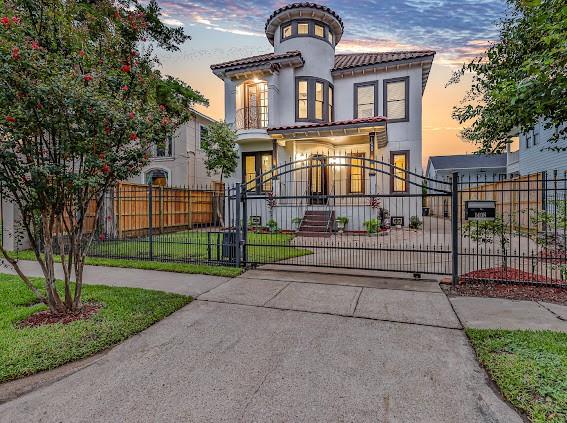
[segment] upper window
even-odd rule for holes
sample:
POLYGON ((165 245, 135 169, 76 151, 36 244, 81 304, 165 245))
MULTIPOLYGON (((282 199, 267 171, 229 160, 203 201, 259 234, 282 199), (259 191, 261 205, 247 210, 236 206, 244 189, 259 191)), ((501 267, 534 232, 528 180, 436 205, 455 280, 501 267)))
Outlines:
POLYGON ((333 119, 333 89, 331 84, 327 81, 312 77, 300 77, 296 79, 296 120, 313 121, 329 121, 333 119))
POLYGON ((315 119, 320 120, 324 119, 323 118, 324 104, 324 84, 321 82, 316 82, 315 85, 315 119))
POLYGON ((297 116, 300 119, 308 119, 308 80, 298 80, 298 95, 297 100, 298 98, 297 111, 298 111, 297 116))
POLYGON ((290 24, 283 27, 282 28, 282 39, 284 39, 290 37, 292 34, 292 25, 290 24))
POLYGON ((297 26, 297 31, 299 35, 308 35, 309 33, 309 23, 298 23, 297 26))
POLYGON ((173 138, 172 136, 168 136, 164 142, 165 143, 156 145, 155 152, 155 156, 158 157, 172 157, 173 155, 173 138))
POLYGON ((377 104, 377 82, 372 82, 370 83, 355 84, 355 103, 354 118, 366 118, 378 115, 377 104))
POLYGON ((204 125, 200 125, 199 142, 199 148, 203 149, 202 148, 203 146, 203 142, 208 132, 208 127, 204 125))
POLYGON ((384 114, 388 119, 389 123, 399 121, 405 121, 409 120, 409 100, 408 95, 409 79, 408 77, 393 79, 384 81, 384 114))
POLYGON ((285 40, 296 37, 312 37, 320 39, 334 46, 335 42, 335 38, 334 34, 328 25, 320 21, 306 18, 292 21, 286 23, 281 26, 281 35, 280 40, 285 40))
POLYGON ((399 152, 391 152, 391 163, 392 167, 391 178, 391 192, 408 192, 407 175, 407 170, 409 165, 408 160, 408 151, 401 151, 399 152))
POLYGON ((157 186, 167 186, 168 180, 168 175, 166 171, 161 169, 152 169, 145 174, 145 178, 146 184, 149 184, 157 186))
POLYGON ((334 95, 333 86, 329 85, 328 90, 328 120, 330 121, 334 121, 334 95))
POLYGON ((539 133, 538 131, 534 129, 532 132, 533 138, 533 144, 534 146, 538 145, 539 141, 539 133))
POLYGON ((525 134, 525 144, 526 148, 530 148, 531 146, 531 132, 529 132, 525 134))

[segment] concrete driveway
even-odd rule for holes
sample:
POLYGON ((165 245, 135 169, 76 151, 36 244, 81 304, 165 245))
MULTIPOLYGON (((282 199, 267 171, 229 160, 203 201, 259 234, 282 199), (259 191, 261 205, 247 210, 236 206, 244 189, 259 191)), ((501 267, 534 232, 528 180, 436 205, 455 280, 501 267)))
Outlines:
POLYGON ((489 387, 448 300, 435 283, 388 280, 361 276, 356 277, 256 270, 217 286, 180 311, 113 349, 89 366, 53 383, 0 406, 0 422, 91 422, 95 421, 146 422, 164 421, 229 422, 516 422, 523 421, 489 387))

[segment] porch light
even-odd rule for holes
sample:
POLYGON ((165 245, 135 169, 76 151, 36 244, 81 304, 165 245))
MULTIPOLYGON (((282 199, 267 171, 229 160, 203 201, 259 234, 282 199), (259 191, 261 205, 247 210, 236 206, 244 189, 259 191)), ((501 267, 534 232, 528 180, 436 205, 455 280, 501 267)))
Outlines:
POLYGON ((254 76, 253 81, 256 85, 257 84, 261 82, 260 79, 259 80, 256 76, 255 78, 254 76))
POLYGON ((346 162, 345 158, 339 157, 333 157, 329 159, 329 163, 332 165, 344 165, 346 162))
POLYGON ((296 153, 295 156, 295 160, 298 161, 302 161, 307 159, 307 154, 301 153, 296 153))

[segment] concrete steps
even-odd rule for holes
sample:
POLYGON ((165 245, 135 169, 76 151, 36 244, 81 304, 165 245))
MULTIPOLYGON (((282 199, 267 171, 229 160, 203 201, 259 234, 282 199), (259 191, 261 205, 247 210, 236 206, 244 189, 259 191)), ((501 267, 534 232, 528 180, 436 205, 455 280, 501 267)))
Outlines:
POLYGON ((334 228, 335 212, 331 210, 307 210, 303 218, 297 234, 298 236, 311 237, 330 237, 334 228))

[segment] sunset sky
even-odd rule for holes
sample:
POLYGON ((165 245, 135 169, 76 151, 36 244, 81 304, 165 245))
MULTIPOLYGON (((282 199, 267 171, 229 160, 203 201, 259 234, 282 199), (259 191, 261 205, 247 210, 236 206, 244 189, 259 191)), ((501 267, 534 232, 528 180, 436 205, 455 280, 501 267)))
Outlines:
MULTIPOLYGON (((506 13, 506 2, 502 0, 335 0, 318 2, 335 10, 343 19, 345 32, 336 52, 351 52, 434 49, 437 53, 423 100, 423 123, 424 163, 429 155, 457 154, 474 151, 474 146, 459 140, 459 124, 451 118, 452 107, 458 105, 470 83, 470 77, 456 86, 445 87, 453 71, 466 60, 477 55, 485 49, 489 42, 497 38, 497 22, 506 13)), ((210 101, 210 106, 199 111, 218 119, 224 118, 223 82, 211 73, 209 66, 212 64, 274 51, 264 35, 264 24, 272 11, 291 2, 279 1, 242 0, 237 1, 223 0, 202 1, 180 0, 158 0, 165 14, 163 21, 172 26, 183 26, 192 39, 183 46, 180 53, 160 53, 164 72, 180 78, 205 95, 210 101)))

